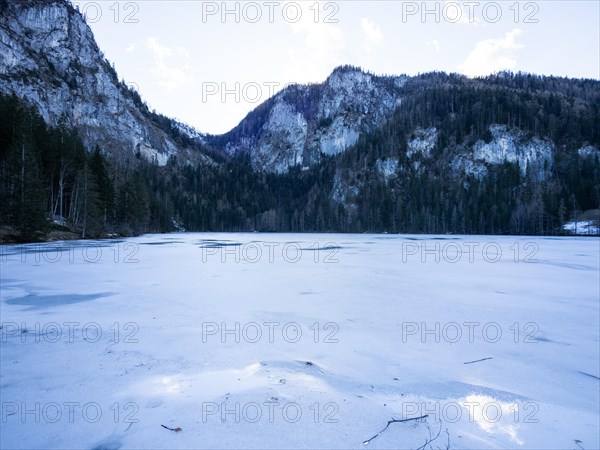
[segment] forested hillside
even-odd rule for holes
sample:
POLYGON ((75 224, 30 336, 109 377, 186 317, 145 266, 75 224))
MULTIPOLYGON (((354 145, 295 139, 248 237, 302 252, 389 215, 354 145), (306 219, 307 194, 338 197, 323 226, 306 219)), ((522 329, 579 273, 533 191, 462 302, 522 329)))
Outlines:
POLYGON ((2 233, 5 239, 26 241, 44 239, 50 230, 73 231, 81 237, 104 236, 111 233, 132 234, 150 230, 163 231, 173 229, 173 211, 169 197, 157 198, 150 195, 149 186, 141 172, 144 162, 124 166, 107 160, 98 146, 86 150, 77 132, 66 126, 48 127, 34 108, 13 96, 0 95, 0 209, 1 225, 10 227, 2 233))
POLYGON ((0 120, 1 223, 12 240, 44 239, 50 228, 65 227, 84 237, 174 230, 223 231, 366 232, 516 234, 561 234, 564 222, 584 211, 600 207, 600 83, 592 80, 579 80, 506 73, 474 81, 461 76, 433 73, 409 79, 401 89, 402 101, 393 114, 375 131, 362 135, 354 146, 334 156, 323 155, 319 163, 309 166, 293 166, 285 174, 256 170, 248 153, 215 156, 214 164, 184 165, 171 161, 164 167, 137 158, 125 164, 105 156, 104 148, 85 148, 76 131, 65 126, 48 127, 32 107, 13 96, 0 96, 0 120))
MULTIPOLYGON (((361 140, 357 146, 341 158, 337 165, 354 186, 360 186, 360 195, 356 196, 357 211, 349 214, 352 229, 372 229, 412 232, 551 234, 556 232, 568 217, 574 217, 582 210, 598 208, 600 204, 600 151, 600 90, 598 81, 566 79, 504 73, 497 76, 476 80, 442 74, 429 74, 410 80, 405 87, 406 99, 391 120, 377 131, 361 140), (550 150, 546 159, 536 160, 534 155, 525 161, 497 158, 493 155, 478 155, 476 149, 494 140, 490 130, 492 124, 507 129, 505 138, 518 135, 517 151, 532 141, 550 150), (407 153, 411 129, 437 129, 437 141, 428 155, 407 153), (388 158, 398 162, 398 172, 390 181, 379 175, 377 162, 388 158)), ((503 150, 501 145, 492 149, 503 150)))

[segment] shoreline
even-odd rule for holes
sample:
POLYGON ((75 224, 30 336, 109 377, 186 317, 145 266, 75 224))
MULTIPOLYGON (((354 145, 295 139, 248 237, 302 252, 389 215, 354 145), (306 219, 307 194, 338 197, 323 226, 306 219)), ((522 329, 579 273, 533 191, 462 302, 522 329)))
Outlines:
POLYGON ((547 235, 491 234, 471 234, 409 233, 367 232, 358 233, 354 232, 350 233, 346 232, 328 231, 302 232, 281 232, 249 230, 239 231, 150 231, 144 233, 134 234, 106 234, 90 237, 83 238, 78 234, 72 231, 65 231, 53 230, 46 234, 43 239, 35 240, 18 240, 15 235, 4 235, 0 227, 0 246, 43 244, 65 241, 112 241, 121 239, 134 238, 151 234, 165 235, 169 234, 186 233, 220 233, 235 234, 246 233, 269 234, 292 234, 307 235, 322 234, 367 235, 408 236, 468 236, 475 237, 479 236, 486 237, 511 237, 562 238, 574 237, 591 238, 600 238, 600 234, 572 234, 568 233, 547 235))

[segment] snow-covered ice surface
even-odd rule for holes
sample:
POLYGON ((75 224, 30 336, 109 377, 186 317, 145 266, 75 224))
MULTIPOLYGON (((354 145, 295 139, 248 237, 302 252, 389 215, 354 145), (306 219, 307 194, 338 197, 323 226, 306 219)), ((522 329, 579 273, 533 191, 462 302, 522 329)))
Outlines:
POLYGON ((185 234, 149 235, 125 241, 78 242, 1 247, 1 412, 0 448, 418 448, 434 437, 431 448, 581 448, 600 448, 599 238, 558 238, 364 235, 185 234), (389 420, 414 418, 426 415, 424 419, 392 424, 367 444, 363 443, 383 429, 389 420))

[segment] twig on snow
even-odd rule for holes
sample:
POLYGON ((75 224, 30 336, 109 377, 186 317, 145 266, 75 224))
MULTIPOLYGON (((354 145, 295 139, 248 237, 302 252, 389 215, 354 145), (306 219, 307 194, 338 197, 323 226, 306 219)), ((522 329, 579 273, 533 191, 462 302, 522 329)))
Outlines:
POLYGON ((445 432, 447 436, 447 439, 446 450, 450 450, 450 439, 448 429, 446 428, 445 432))
POLYGON ((424 415, 422 416, 405 419, 396 419, 392 418, 392 420, 388 421, 387 424, 382 430, 372 437, 368 439, 363 442, 363 445, 367 445, 373 440, 386 430, 392 423, 403 423, 411 421, 415 421, 423 419, 427 419, 428 415, 424 415))
POLYGON ((482 359, 471 361, 465 362, 462 364, 471 364, 484 361, 493 359, 493 357, 487 357, 482 359))
POLYGON ((440 426, 437 434, 434 438, 433 436, 432 438, 431 429, 428 424, 427 427, 429 434, 429 440, 426 440, 426 441, 423 446, 420 447, 416 450, 425 450, 428 446, 431 450, 432 448, 431 443, 435 441, 440 435, 442 428, 442 423, 441 421, 439 422, 440 426))

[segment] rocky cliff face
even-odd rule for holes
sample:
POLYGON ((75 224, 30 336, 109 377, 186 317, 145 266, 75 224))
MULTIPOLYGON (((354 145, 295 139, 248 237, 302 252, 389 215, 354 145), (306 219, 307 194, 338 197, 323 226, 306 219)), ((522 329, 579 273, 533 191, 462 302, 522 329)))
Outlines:
MULTIPOLYGON (((171 156, 177 156, 178 161, 194 163, 211 160, 203 151, 208 146, 227 155, 248 154, 255 170, 282 173, 295 166, 306 167, 316 164, 326 155, 335 155, 355 145, 361 137, 377 129, 402 108, 407 95, 406 88, 414 79, 401 76, 377 76, 351 66, 338 67, 322 84, 291 85, 255 109, 233 130, 221 136, 204 136, 192 128, 149 112, 139 95, 119 81, 115 70, 103 57, 82 15, 65 0, 0 0, 0 92, 12 92, 34 104, 47 122, 56 126, 61 120, 77 127, 89 149, 98 144, 118 160, 125 161, 136 156, 164 166, 171 156)), ((505 161, 518 163, 522 172, 533 170, 537 179, 544 179, 553 163, 556 145, 548 139, 501 125, 489 124, 489 139, 469 143, 455 142, 452 147, 441 148, 438 129, 426 123, 419 123, 416 118, 406 128, 406 156, 415 170, 425 170, 429 162, 438 159, 450 170, 466 175, 485 176, 488 167, 505 161)), ((387 180, 402 172, 402 165, 393 157, 377 162, 378 172, 387 180)), ((586 154, 598 151, 594 146, 581 150, 586 154)), ((464 79, 454 77, 448 84, 463 83, 464 79)), ((383 155, 395 149, 382 148, 383 155)))
POLYGON ((0 91, 15 94, 35 105, 48 124, 56 125, 62 120, 78 129, 86 145, 90 148, 98 144, 108 153, 120 160, 125 160, 137 155, 164 166, 171 155, 180 154, 186 159, 195 159, 196 153, 177 144, 168 131, 161 128, 149 115, 145 105, 118 79, 115 71, 103 57, 91 31, 81 14, 64 0, 21 0, 3 2, 0 24, 0 91))
MULTIPOLYGON (((448 158, 452 152, 456 155, 449 160, 449 168, 459 174, 472 175, 481 178, 487 174, 488 167, 505 163, 516 163, 524 176, 529 169, 536 180, 541 181, 547 177, 554 161, 555 146, 550 140, 535 136, 530 136, 526 133, 518 129, 507 130, 506 125, 493 124, 488 127, 491 139, 488 143, 480 139, 470 146, 461 145, 452 150, 444 148, 441 153, 448 158)), ((421 161, 431 159, 433 151, 438 143, 438 130, 432 127, 427 129, 417 128, 407 142, 408 150, 405 155, 413 159, 415 169, 419 167, 421 161)))
MULTIPOLYGON (((376 172, 387 183, 401 176, 407 176, 408 167, 417 173, 424 173, 431 164, 439 164, 459 178, 473 176, 481 180, 488 174, 490 168, 507 162, 517 164, 522 175, 530 174, 535 181, 542 181, 549 177, 554 163, 556 147, 552 141, 543 137, 533 136, 518 129, 508 129, 505 125, 493 124, 489 126, 491 141, 478 140, 471 145, 457 145, 436 150, 439 145, 439 131, 434 127, 424 128, 418 127, 406 135, 406 156, 409 164, 403 167, 397 158, 392 157, 376 159, 375 164, 376 172)), ((353 168, 343 176, 339 171, 335 174, 332 198, 337 203, 346 204, 358 195, 365 182, 357 177, 358 172, 353 168)), ((595 147, 590 146, 579 149, 579 154, 583 157, 593 157, 600 154, 595 147)))
MULTIPOLYGON (((279 93, 252 112, 233 130, 221 136, 208 136, 206 141, 230 155, 249 154, 254 168, 260 171, 283 173, 295 166, 307 167, 319 161, 323 155, 335 155, 356 144, 360 136, 366 134, 382 125, 397 108, 402 108, 403 87, 408 77, 379 77, 352 67, 340 67, 322 84, 292 86, 279 93)), ((434 151, 438 146, 438 130, 434 127, 416 127, 406 132, 407 157, 417 171, 429 160, 441 157, 442 163, 457 174, 474 175, 480 178, 486 175, 488 166, 506 162, 517 163, 524 175, 528 169, 534 171, 537 179, 544 179, 553 165, 555 145, 543 137, 530 136, 525 132, 492 123, 489 127, 490 142, 480 140, 474 143, 445 148, 434 155, 434 151)), ((397 172, 399 161, 392 159, 377 162, 378 170, 387 180, 397 172)))
POLYGON ((357 142, 361 134, 369 132, 381 124, 400 102, 400 91, 406 77, 379 77, 352 67, 340 67, 334 71, 324 83, 313 85, 294 85, 282 91, 251 113, 234 129, 225 135, 208 137, 207 141, 229 154, 249 153, 254 168, 271 172, 284 172, 293 166, 308 166, 319 161, 323 155, 332 155, 342 152, 357 142))

